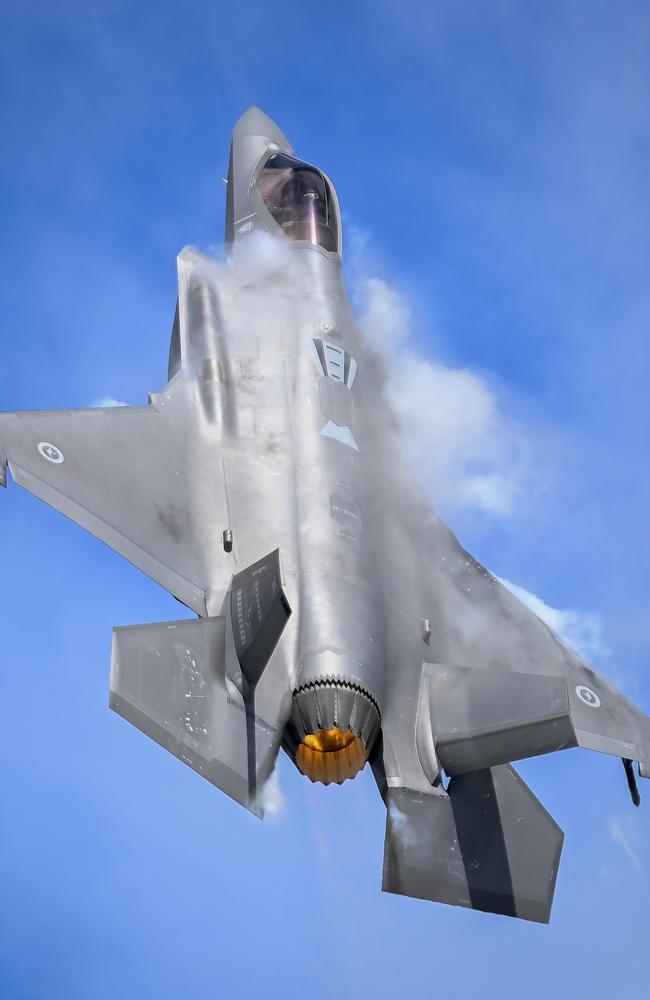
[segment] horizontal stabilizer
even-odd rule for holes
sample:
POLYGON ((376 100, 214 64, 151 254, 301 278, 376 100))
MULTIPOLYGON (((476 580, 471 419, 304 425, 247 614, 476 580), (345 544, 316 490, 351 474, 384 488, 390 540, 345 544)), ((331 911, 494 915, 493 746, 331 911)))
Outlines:
POLYGON ((564 834, 520 777, 509 765, 467 774, 451 780, 447 794, 441 788, 424 794, 405 788, 389 788, 386 793, 387 819, 382 887, 384 891, 545 923, 549 921, 564 834))
MULTIPOLYGON (((107 544, 197 613, 207 615, 206 545, 191 523, 189 498, 192 490, 193 463, 209 465, 220 457, 217 446, 205 444, 198 454, 186 444, 192 435, 191 412, 182 394, 182 382, 165 392, 165 406, 126 406, 38 412, 0 413, 0 485, 6 485, 6 464, 15 482, 107 544)), ((213 509, 224 511, 224 490, 217 482, 211 500, 213 509)))
POLYGON ((263 720, 255 715, 252 698, 245 700, 232 682, 226 680, 225 659, 226 618, 217 617, 119 628, 114 630, 110 691, 110 707, 235 800, 261 817, 263 813, 259 794, 276 761, 284 723, 283 719, 263 720))

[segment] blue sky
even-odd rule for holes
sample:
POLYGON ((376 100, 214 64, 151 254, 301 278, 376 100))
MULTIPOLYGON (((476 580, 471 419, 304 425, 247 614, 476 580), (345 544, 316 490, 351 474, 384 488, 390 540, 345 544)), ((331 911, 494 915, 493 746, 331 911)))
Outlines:
MULTIPOLYGON (((91 405, 106 395, 136 403, 163 385, 175 294, 175 255, 184 244, 217 249, 222 239, 228 140, 236 118, 254 102, 277 120, 301 154, 333 177, 345 212, 348 272, 362 304, 369 276, 380 280, 406 325, 402 360, 475 392, 493 408, 471 433, 494 438, 491 471, 517 482, 506 506, 441 504, 466 545, 495 572, 596 629, 598 665, 650 710, 648 583, 650 260, 650 12, 643 2, 369 2, 208 4, 0 3, 0 200, 3 308, 1 410, 91 405)), ((649 970, 645 952, 650 915, 650 796, 634 811, 617 760, 574 751, 519 768, 567 834, 552 923, 547 928, 380 894, 384 810, 368 774, 339 788, 311 787, 285 759, 280 772, 286 807, 278 819, 261 824, 107 710, 111 627, 178 617, 178 604, 108 549, 11 484, 0 500, 3 745, 0 820, 0 994, 3 998, 284 997, 290 992, 418 996, 513 997, 644 995, 649 970)))

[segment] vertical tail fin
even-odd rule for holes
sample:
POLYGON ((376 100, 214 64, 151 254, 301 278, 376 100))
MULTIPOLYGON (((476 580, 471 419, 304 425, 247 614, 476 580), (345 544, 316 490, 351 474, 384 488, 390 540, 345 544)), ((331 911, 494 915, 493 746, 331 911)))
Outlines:
POLYGON ((546 923, 550 915, 563 839, 562 831, 512 767, 504 766, 473 772, 452 779, 447 794, 442 790, 424 794, 404 788, 389 788, 386 794, 388 811, 384 859, 383 886, 385 891, 546 923))

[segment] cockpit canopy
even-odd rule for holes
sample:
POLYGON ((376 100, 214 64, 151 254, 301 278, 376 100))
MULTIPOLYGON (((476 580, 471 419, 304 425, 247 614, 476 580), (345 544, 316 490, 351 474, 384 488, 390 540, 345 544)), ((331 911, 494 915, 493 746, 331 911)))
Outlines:
POLYGON ((339 252, 339 227, 335 197, 327 180, 315 167, 280 153, 271 156, 266 162, 257 181, 257 189, 273 219, 287 237, 294 241, 306 241, 332 252, 339 252))

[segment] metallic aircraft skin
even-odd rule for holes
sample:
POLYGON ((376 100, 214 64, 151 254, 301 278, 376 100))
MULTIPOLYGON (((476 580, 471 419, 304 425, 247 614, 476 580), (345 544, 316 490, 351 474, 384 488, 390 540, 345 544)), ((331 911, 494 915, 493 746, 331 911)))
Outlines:
POLYGON ((17 482, 106 542, 194 611, 198 618, 114 630, 110 706, 245 807, 263 815, 263 789, 282 747, 311 780, 342 782, 370 761, 387 810, 383 884, 384 890, 544 922, 549 919, 563 835, 509 762, 578 745, 624 758, 633 796, 637 796, 632 760, 643 777, 650 776, 650 721, 471 557, 410 484, 402 465, 398 424, 385 396, 385 365, 363 341, 354 319, 342 277, 340 212, 335 190, 324 173, 298 159, 286 137, 260 109, 250 108, 233 131, 227 191, 226 234, 230 263, 221 264, 188 247, 178 257, 178 296, 166 388, 150 395, 148 406, 0 414, 0 484, 6 485, 6 467, 17 482), (268 234, 267 255, 246 254, 254 231, 268 234))

